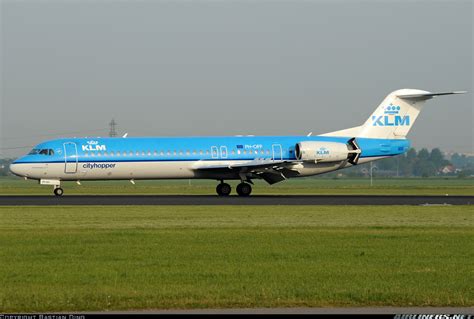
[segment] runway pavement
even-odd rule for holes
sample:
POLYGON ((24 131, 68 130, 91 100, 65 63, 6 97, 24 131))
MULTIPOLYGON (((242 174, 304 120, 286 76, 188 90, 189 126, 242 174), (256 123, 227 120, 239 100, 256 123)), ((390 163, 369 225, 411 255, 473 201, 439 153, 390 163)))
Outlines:
POLYGON ((387 196, 385 195, 258 195, 247 197, 230 196, 228 197, 220 197, 216 195, 73 195, 58 197, 52 196, 0 196, 0 206, 24 206, 69 205, 472 205, 474 202, 474 196, 418 196, 396 195, 387 196))

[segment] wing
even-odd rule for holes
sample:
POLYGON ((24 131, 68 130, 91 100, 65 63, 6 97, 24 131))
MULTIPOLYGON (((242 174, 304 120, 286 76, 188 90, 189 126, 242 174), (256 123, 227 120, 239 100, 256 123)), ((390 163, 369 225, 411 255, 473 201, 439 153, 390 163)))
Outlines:
POLYGON ((236 161, 222 161, 217 164, 206 162, 197 162, 192 168, 196 170, 207 171, 219 171, 226 170, 240 175, 242 179, 250 174, 263 179, 269 184, 273 184, 287 179, 287 175, 291 174, 294 176, 297 172, 291 170, 291 167, 296 164, 302 162, 297 160, 282 160, 260 159, 245 161, 234 162, 236 161))

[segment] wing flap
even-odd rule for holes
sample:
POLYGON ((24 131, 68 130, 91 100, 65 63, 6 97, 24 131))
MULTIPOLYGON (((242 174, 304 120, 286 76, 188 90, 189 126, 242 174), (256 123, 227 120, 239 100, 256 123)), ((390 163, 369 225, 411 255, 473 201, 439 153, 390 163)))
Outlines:
POLYGON ((194 167, 195 170, 203 170, 210 171, 214 170, 218 171, 227 170, 233 171, 237 174, 242 174, 242 176, 247 176, 247 174, 251 174, 257 178, 261 178, 271 185, 287 179, 288 178, 283 174, 298 174, 291 171, 291 165, 302 162, 298 160, 282 160, 260 159, 258 160, 253 160, 242 162, 223 162, 216 164, 200 163, 196 163, 194 167))
POLYGON ((261 177, 263 179, 269 184, 271 185, 285 180, 288 179, 280 172, 265 172, 261 173, 257 173, 257 175, 261 177))
POLYGON ((224 162, 217 164, 209 164, 204 162, 202 163, 199 162, 195 164, 193 168, 197 170, 201 170, 224 169, 229 169, 252 168, 252 169, 270 167, 274 166, 278 166, 282 164, 294 163, 298 161, 286 160, 250 160, 252 161, 236 162, 232 161, 224 162))

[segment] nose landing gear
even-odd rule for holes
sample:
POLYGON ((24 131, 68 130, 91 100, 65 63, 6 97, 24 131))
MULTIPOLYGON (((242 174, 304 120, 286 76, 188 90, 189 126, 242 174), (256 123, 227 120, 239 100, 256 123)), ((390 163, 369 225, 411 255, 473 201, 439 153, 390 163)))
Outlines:
POLYGON ((40 179, 39 182, 40 185, 46 185, 53 186, 53 191, 54 195, 58 196, 62 196, 64 192, 62 188, 60 187, 61 183, 61 180, 57 179, 40 179))
POLYGON ((55 195, 59 197, 63 195, 63 189, 58 186, 56 187, 55 185, 54 191, 53 191, 55 195))

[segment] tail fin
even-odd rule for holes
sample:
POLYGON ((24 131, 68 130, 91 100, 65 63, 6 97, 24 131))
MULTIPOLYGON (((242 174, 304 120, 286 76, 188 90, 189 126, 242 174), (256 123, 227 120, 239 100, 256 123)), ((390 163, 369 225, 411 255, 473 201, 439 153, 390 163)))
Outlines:
POLYGON ((323 135, 332 136, 351 136, 373 138, 396 139, 404 139, 413 125, 425 102, 435 96, 444 95, 466 93, 465 91, 460 91, 437 93, 433 93, 426 91, 414 89, 402 89, 393 92, 388 95, 363 125, 358 127, 330 133, 323 135))

